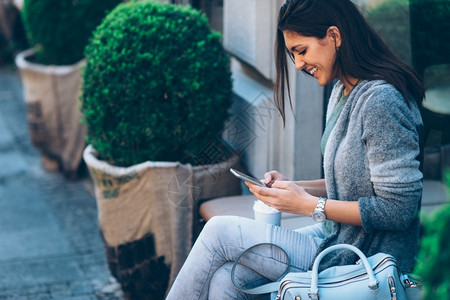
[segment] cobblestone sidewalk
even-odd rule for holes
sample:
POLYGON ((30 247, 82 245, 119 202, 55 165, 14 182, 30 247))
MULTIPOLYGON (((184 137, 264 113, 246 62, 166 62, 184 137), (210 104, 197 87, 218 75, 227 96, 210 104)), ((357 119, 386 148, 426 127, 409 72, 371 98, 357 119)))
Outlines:
POLYGON ((123 295, 118 284, 111 276, 106 263, 104 246, 99 232, 95 199, 92 194, 90 180, 87 174, 77 181, 68 181, 61 174, 48 172, 43 169, 38 151, 32 146, 28 133, 26 118, 26 109, 23 98, 20 77, 15 67, 0 67, 0 299, 66 299, 70 300, 99 299, 123 299, 123 295))

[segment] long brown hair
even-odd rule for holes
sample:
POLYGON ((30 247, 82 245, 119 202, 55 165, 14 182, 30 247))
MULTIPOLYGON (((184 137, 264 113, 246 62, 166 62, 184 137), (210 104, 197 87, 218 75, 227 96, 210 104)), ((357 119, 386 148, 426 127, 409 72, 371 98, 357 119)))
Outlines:
POLYGON ((337 53, 334 69, 336 78, 348 78, 349 76, 363 80, 375 80, 380 79, 384 80, 399 90, 408 103, 411 97, 420 103, 424 96, 424 87, 416 72, 392 53, 378 35, 366 21, 357 8, 350 0, 288 0, 280 9, 278 20, 278 27, 275 45, 275 58, 277 74, 274 89, 274 97, 275 103, 282 116, 284 122, 285 116, 285 101, 287 92, 289 101, 292 108, 292 102, 289 91, 288 58, 294 59, 292 55, 285 46, 283 31, 292 31, 304 36, 322 39, 326 36, 327 31, 330 26, 335 26, 340 30, 342 41, 337 53))

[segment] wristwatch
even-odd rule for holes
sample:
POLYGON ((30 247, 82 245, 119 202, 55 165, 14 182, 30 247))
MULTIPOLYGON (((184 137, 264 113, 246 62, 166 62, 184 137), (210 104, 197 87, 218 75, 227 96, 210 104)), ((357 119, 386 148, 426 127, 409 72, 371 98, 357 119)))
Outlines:
POLYGON ((323 197, 319 197, 319 199, 317 205, 315 209, 311 215, 314 221, 319 222, 323 222, 326 220, 325 205, 327 199, 323 197))

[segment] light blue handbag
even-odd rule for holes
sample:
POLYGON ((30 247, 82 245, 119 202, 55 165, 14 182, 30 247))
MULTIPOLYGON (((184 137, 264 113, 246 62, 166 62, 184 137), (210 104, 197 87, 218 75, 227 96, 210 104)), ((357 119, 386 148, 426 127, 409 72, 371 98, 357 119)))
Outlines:
POLYGON ((362 299, 403 300, 408 299, 406 289, 419 286, 405 274, 401 273, 395 259, 389 254, 379 253, 368 258, 357 248, 351 245, 343 244, 339 244, 330 247, 322 251, 316 258, 311 271, 303 272, 291 272, 283 274, 281 279, 276 282, 269 283, 252 289, 243 289, 238 287, 235 282, 234 275, 236 264, 232 268, 232 281, 239 289, 247 293, 254 294, 259 294, 272 293, 272 299, 283 300, 297 300, 308 299, 317 300, 321 299, 358 300, 362 299), (351 265, 337 266, 326 269, 319 273, 319 265, 323 257, 333 251, 345 249, 355 252, 361 259, 355 264, 351 265))

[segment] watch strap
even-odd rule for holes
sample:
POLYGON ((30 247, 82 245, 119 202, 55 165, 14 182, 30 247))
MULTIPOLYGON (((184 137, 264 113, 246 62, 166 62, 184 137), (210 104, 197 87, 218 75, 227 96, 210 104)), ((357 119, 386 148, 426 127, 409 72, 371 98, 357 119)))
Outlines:
POLYGON ((328 198, 321 197, 320 196, 316 207, 312 214, 313 219, 318 222, 322 222, 326 220, 325 206, 327 199, 328 198))

